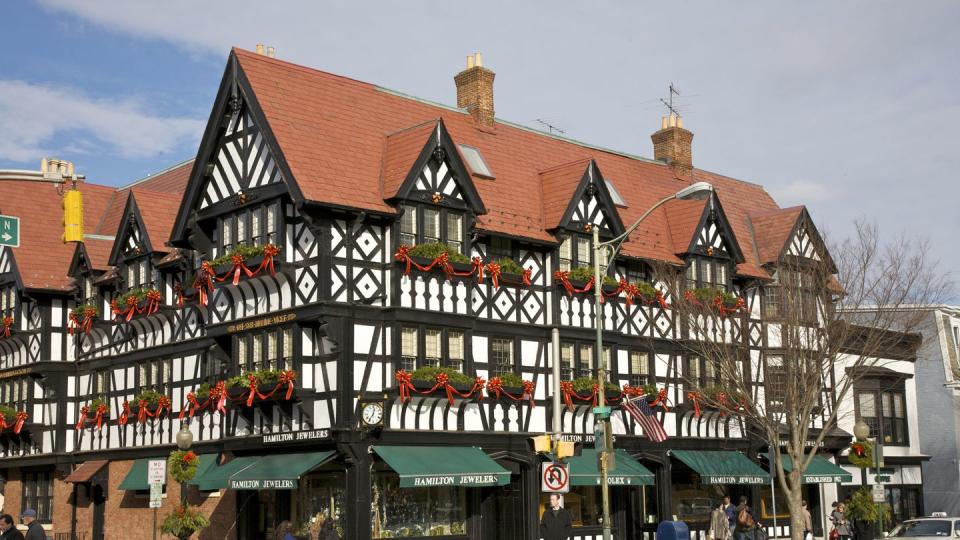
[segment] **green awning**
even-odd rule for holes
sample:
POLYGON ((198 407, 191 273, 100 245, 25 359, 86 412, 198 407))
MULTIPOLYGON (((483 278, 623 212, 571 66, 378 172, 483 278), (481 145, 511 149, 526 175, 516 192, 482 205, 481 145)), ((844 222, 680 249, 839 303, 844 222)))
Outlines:
POLYGON ((741 453, 732 451, 708 451, 674 450, 671 455, 675 457, 698 473, 703 484, 760 484, 769 483, 771 479, 768 473, 741 453))
POLYGON ((274 454, 263 456, 257 456, 252 464, 237 471, 229 477, 229 484, 230 489, 258 490, 262 489, 287 490, 296 489, 301 475, 332 459, 337 452, 331 450, 318 452, 287 454, 274 454))
POLYGON ((399 475, 401 488, 443 486, 501 486, 510 483, 510 472, 499 465, 479 448, 473 447, 378 446, 374 446, 373 450, 399 475))
MULTIPOLYGON (((811 484, 831 483, 852 482, 852 476, 849 472, 820 455, 815 455, 808 466, 802 477, 802 483, 811 484)), ((791 456, 781 455, 784 470, 787 474, 793 470, 791 456)), ((767 454, 767 460, 771 459, 771 455, 767 454)))
POLYGON ((209 467, 202 471, 199 470, 193 479, 189 483, 196 486, 200 491, 209 491, 228 488, 229 484, 229 480, 232 475, 250 466, 257 461, 259 457, 246 456, 242 457, 237 457, 222 465, 216 465, 215 460, 209 467))
MULTIPOLYGON (((615 462, 613 470, 608 472, 608 485, 614 486, 645 485, 653 485, 655 481, 654 474, 622 449, 615 449, 615 462)), ((569 467, 570 485, 577 486, 601 485, 601 477, 599 469, 597 450, 584 448, 580 456, 576 456, 566 460, 569 467)))
MULTIPOLYGON (((154 457, 137 459, 120 485, 118 489, 130 491, 142 491, 151 489, 148 483, 148 470, 150 461, 159 460, 167 461, 165 457, 154 457)), ((199 475, 216 463, 217 454, 202 454, 198 456, 200 461, 198 465, 197 475, 199 475)))

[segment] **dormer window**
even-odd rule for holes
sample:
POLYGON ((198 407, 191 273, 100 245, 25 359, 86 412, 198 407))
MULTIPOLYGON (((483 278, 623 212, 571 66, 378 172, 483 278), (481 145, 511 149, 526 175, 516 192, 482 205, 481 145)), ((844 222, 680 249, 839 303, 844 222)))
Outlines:
POLYGON ((145 256, 126 261, 125 277, 127 290, 152 288, 156 287, 158 277, 149 256, 145 256))
POLYGON ((0 310, 2 313, 3 317, 13 316, 16 310, 16 290, 13 284, 0 288, 0 310))
POLYGON ((279 201, 246 208, 233 214, 221 217, 218 224, 220 246, 223 254, 229 253, 240 245, 248 245, 253 246, 278 243, 280 227, 280 206, 279 201))
POLYGON ((460 253, 464 251, 464 221, 462 213, 452 209, 405 204, 401 206, 402 212, 400 219, 400 241, 402 245, 412 246, 422 243, 444 243, 460 253))
POLYGON ((573 234, 562 238, 558 252, 559 256, 559 267, 561 271, 567 271, 577 267, 589 267, 592 263, 592 240, 584 235, 573 234))
POLYGON ((702 257, 691 257, 685 272, 687 288, 689 289, 709 287, 726 290, 730 287, 729 280, 729 273, 728 269, 729 265, 728 261, 702 257))

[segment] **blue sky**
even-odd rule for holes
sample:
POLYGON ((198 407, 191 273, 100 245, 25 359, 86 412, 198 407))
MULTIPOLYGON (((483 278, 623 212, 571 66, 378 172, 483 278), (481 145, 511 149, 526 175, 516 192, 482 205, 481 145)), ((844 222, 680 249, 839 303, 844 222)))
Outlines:
POLYGON ((233 1, 19 0, 3 3, 0 24, 6 50, 0 60, 0 168, 35 168, 43 155, 70 159, 93 181, 121 185, 194 155, 231 45, 252 49, 258 41, 277 46, 278 57, 445 103, 455 102, 453 78, 469 52, 480 51, 497 76, 495 88, 497 116, 532 126, 538 117, 562 128, 569 137, 645 156, 653 154, 649 136, 659 125, 659 102, 671 80, 680 88, 685 125, 694 132, 694 163, 700 167, 764 185, 782 205, 807 204, 821 229, 835 237, 847 235, 856 217, 878 222, 887 236, 902 232, 929 240, 937 256, 950 268, 960 267, 960 253, 952 247, 960 224, 960 132, 959 3, 946 0, 917 3, 874 1, 776 3, 759 0, 739 2, 510 2, 505 0, 465 3, 444 1, 402 2, 233 1))

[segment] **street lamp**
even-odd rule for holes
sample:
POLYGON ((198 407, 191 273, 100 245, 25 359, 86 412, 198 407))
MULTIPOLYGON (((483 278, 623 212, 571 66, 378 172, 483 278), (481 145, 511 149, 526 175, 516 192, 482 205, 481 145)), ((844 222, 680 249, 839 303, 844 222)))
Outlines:
MULTIPOLYGON (((882 487, 881 478, 882 441, 879 432, 874 438, 874 447, 872 452, 874 461, 875 484, 882 487)), ((870 434, 870 428, 868 424, 861 419, 855 424, 853 429, 855 438, 860 441, 866 441, 870 434)), ((883 532, 883 503, 877 503, 877 510, 876 537, 881 539, 883 532)), ((862 483, 865 488, 867 484, 867 473, 864 468, 862 471, 862 483)))
POLYGON ((600 458, 603 531, 603 540, 612 540, 609 498, 608 476, 609 472, 609 459, 612 454, 612 444, 610 434, 609 411, 606 411, 604 388, 606 381, 606 361, 603 354, 603 343, 602 334, 603 328, 602 309, 602 279, 623 243, 655 209, 672 200, 685 198, 695 194, 713 192, 713 186, 706 182, 697 182, 682 189, 676 193, 659 201, 651 207, 620 235, 601 243, 599 239, 599 227, 592 227, 594 251, 594 321, 596 333, 596 348, 599 368, 597 372, 599 413, 595 414, 602 424, 604 445, 600 458), (601 263, 601 254, 605 255, 601 263))
MULTIPOLYGON (((184 422, 175 437, 177 447, 182 451, 188 451, 192 447, 193 441, 193 435, 189 428, 188 424, 184 422)), ((180 493, 181 505, 185 504, 187 499, 187 486, 186 482, 181 482, 180 487, 180 493)))

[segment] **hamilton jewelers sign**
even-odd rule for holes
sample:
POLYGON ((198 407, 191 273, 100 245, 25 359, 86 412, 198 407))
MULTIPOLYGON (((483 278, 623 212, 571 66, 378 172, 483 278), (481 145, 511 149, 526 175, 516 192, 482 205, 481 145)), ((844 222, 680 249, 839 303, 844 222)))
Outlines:
POLYGON ((230 479, 230 488, 237 490, 262 490, 266 489, 283 490, 292 490, 297 488, 298 479, 246 479, 238 480, 230 479))
POLYGON ((330 430, 325 428, 323 429, 317 429, 306 431, 298 431, 263 435, 262 442, 265 445, 275 445, 292 444, 317 440, 330 439, 330 430))
POLYGON ((436 475, 414 476, 401 476, 400 487, 423 487, 446 486, 494 486, 503 484, 501 483, 497 474, 451 474, 449 475, 440 474, 436 475))
POLYGON ((769 478, 764 478, 763 476, 743 475, 701 475, 701 482, 704 484, 766 484, 769 480, 769 478))

